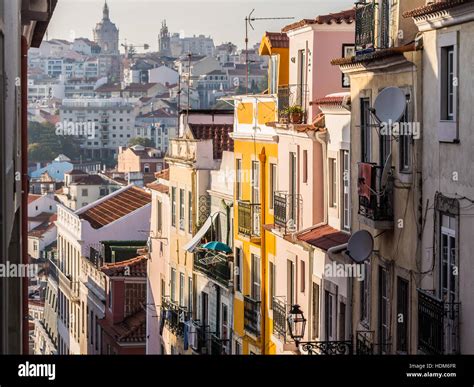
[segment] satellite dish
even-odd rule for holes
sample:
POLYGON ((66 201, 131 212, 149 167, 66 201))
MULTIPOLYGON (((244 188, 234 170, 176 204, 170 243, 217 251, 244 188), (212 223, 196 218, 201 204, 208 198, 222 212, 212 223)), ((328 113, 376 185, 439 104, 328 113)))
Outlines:
POLYGON ((376 99, 374 104, 375 114, 379 121, 384 123, 393 122, 398 122, 401 118, 405 112, 406 106, 406 98, 404 92, 400 88, 396 87, 387 87, 378 95, 376 99))
POLYGON ((367 230, 361 230, 354 233, 349 240, 347 249, 346 254, 353 260, 357 263, 362 263, 369 258, 373 251, 374 241, 372 236, 367 230))
POLYGON ((386 160, 382 174, 381 181, 381 185, 383 189, 387 184, 389 175, 391 175, 392 163, 392 153, 390 153, 386 160))

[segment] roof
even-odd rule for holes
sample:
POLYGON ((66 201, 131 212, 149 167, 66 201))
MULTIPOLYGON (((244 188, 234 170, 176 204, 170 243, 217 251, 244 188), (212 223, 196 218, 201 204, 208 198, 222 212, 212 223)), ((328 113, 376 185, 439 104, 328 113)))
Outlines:
POLYGON ((107 320, 99 320, 99 323, 104 330, 112 337, 118 342, 133 342, 137 343, 142 342, 144 343, 146 339, 146 314, 145 310, 140 310, 132 315, 126 318, 121 322, 113 325, 109 324, 107 320))
POLYGON ((74 169, 70 171, 65 174, 72 175, 87 175, 87 172, 85 172, 81 170, 77 169, 74 169))
POLYGON ((346 10, 336 13, 331 13, 324 15, 320 15, 313 19, 304 19, 286 26, 282 30, 282 32, 287 32, 304 27, 310 25, 317 24, 321 25, 325 24, 327 25, 336 24, 340 24, 344 23, 349 24, 353 23, 355 20, 355 8, 351 8, 353 9, 346 10))
POLYGON ((268 40, 269 41, 272 48, 289 48, 289 38, 286 33, 274 32, 267 32, 266 31, 265 36, 268 40))
POLYGON ((152 184, 148 184, 147 187, 148 188, 155 191, 166 194, 170 193, 169 192, 169 187, 163 184, 157 183, 150 183, 152 184))
POLYGON ((165 169, 155 173, 155 178, 158 179, 169 180, 169 178, 170 172, 168 167, 167 169, 165 169))
POLYGON ((347 243, 350 239, 350 235, 335 229, 327 225, 316 227, 298 236, 298 240, 303 241, 313 246, 326 251, 331 248, 347 243))
POLYGON ((172 118, 176 116, 172 114, 166 110, 162 108, 161 108, 151 112, 143 114, 137 117, 138 119, 143 118, 172 118))
POLYGON ((415 18, 429 15, 436 12, 445 11, 452 8, 466 4, 470 3, 474 3, 474 0, 438 0, 437 2, 431 3, 424 6, 421 6, 409 11, 405 12, 402 17, 408 18, 411 17, 415 18))
POLYGON ((326 106, 342 106, 345 97, 351 95, 348 93, 337 93, 339 94, 327 95, 326 97, 320 98, 310 102, 311 105, 326 106))
POLYGON ((361 64, 376 60, 380 60, 392 57, 403 57, 403 53, 407 52, 416 51, 415 43, 393 48, 380 50, 361 55, 349 57, 333 59, 331 62, 332 65, 345 66, 343 65, 361 64))
POLYGON ((79 217, 89 222, 93 228, 98 229, 111 223, 147 205, 151 203, 151 194, 142 189, 135 186, 130 186, 125 189, 112 194, 106 197, 101 201, 79 214, 79 217))
POLYGON ((124 90, 124 91, 135 92, 144 92, 149 90, 158 84, 156 83, 148 83, 144 84, 140 83, 130 83, 124 90))
POLYGON ((134 258, 119 262, 115 263, 110 263, 105 265, 101 267, 101 271, 110 277, 122 276, 133 277, 146 277, 147 273, 147 257, 143 255, 134 258))
POLYGON ((193 135, 194 139, 199 140, 213 140, 213 159, 221 159, 223 151, 234 151, 234 141, 229 135, 233 130, 233 124, 189 124, 189 127, 193 135))
POLYGON ((39 237, 43 236, 46 232, 54 228, 55 226, 55 222, 57 219, 57 214, 50 214, 49 218, 44 222, 32 230, 28 233, 28 236, 35 237, 39 237))
POLYGON ((102 185, 107 184, 109 183, 105 179, 98 175, 87 175, 76 178, 71 184, 72 185, 102 185))
POLYGON ((42 195, 30 194, 28 196, 28 204, 30 204, 35 201, 42 197, 42 195))
POLYGON ((95 91, 101 93, 115 92, 119 92, 123 89, 122 88, 120 83, 111 84, 113 83, 106 83, 108 84, 104 84, 98 87, 95 91))

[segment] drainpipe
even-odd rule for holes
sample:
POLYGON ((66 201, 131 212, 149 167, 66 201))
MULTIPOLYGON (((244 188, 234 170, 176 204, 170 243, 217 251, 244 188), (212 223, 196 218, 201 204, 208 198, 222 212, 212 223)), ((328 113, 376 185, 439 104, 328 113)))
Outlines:
POLYGON ((323 187, 324 205, 324 219, 323 223, 326 224, 328 223, 328 191, 329 183, 328 179, 327 162, 327 130, 315 133, 314 138, 321 144, 323 153, 322 157, 323 161, 323 187))
MULTIPOLYGON (((28 167, 28 128, 27 105, 27 66, 28 46, 26 38, 22 35, 21 40, 21 173, 22 177, 21 186, 22 191, 21 202, 21 256, 24 264, 29 265, 28 254, 28 194, 29 190, 28 167)), ((22 280, 22 346, 22 354, 29 354, 29 331, 28 308, 28 278, 26 275, 22 280)))
POLYGON ((265 182, 266 158, 267 160, 264 147, 259 155, 260 167, 260 183, 261 187, 260 198, 260 208, 261 214, 260 219, 261 247, 262 277, 261 275, 262 282, 263 298, 261 294, 262 327, 262 346, 261 350, 264 355, 266 352, 266 319, 267 315, 266 294, 266 263, 267 259, 266 254, 266 234, 264 229, 266 210, 266 186, 265 182))

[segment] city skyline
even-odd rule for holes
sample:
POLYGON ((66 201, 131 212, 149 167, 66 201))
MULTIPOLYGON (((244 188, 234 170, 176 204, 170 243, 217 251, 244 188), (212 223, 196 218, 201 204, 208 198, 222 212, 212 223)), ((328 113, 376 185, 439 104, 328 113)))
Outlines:
MULTIPOLYGON (((355 3, 351 0, 315 1, 297 1, 290 4, 280 0, 271 3, 271 9, 268 1, 263 0, 247 1, 236 3, 229 0, 200 2, 195 0, 173 2, 166 0, 107 0, 110 10, 110 17, 120 30, 120 44, 150 45, 150 51, 156 51, 158 47, 158 36, 162 20, 166 20, 170 32, 186 36, 200 35, 211 36, 216 45, 230 41, 242 49, 244 45, 245 29, 244 18, 255 8, 254 17, 294 17, 293 21, 330 12, 335 12, 349 8, 355 3), (200 23, 209 9, 217 15, 228 15, 215 24, 204 25, 200 23), (127 20, 138 20, 142 23, 140 29, 127 20), (187 12, 183 16, 182 7, 176 7, 177 2, 187 8, 187 12), (195 18, 200 13, 204 13, 202 18, 195 18), (129 9, 132 2, 134 9, 129 9)), ((72 40, 79 37, 84 37, 92 39, 92 30, 101 17, 104 0, 86 0, 76 1, 66 0, 59 3, 48 30, 47 39, 61 39, 72 40)), ((249 47, 260 41, 262 34, 266 31, 278 32, 285 24, 290 24, 292 20, 286 20, 255 21, 254 25, 255 30, 249 30, 249 47)))

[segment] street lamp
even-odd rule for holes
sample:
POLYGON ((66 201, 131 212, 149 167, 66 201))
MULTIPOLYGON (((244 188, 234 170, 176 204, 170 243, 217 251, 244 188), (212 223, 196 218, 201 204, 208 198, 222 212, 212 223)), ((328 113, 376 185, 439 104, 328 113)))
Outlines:
POLYGON ((287 320, 291 338, 294 340, 297 346, 304 337, 305 328, 306 324, 306 320, 302 311, 299 305, 295 304, 291 308, 288 315, 287 320))

